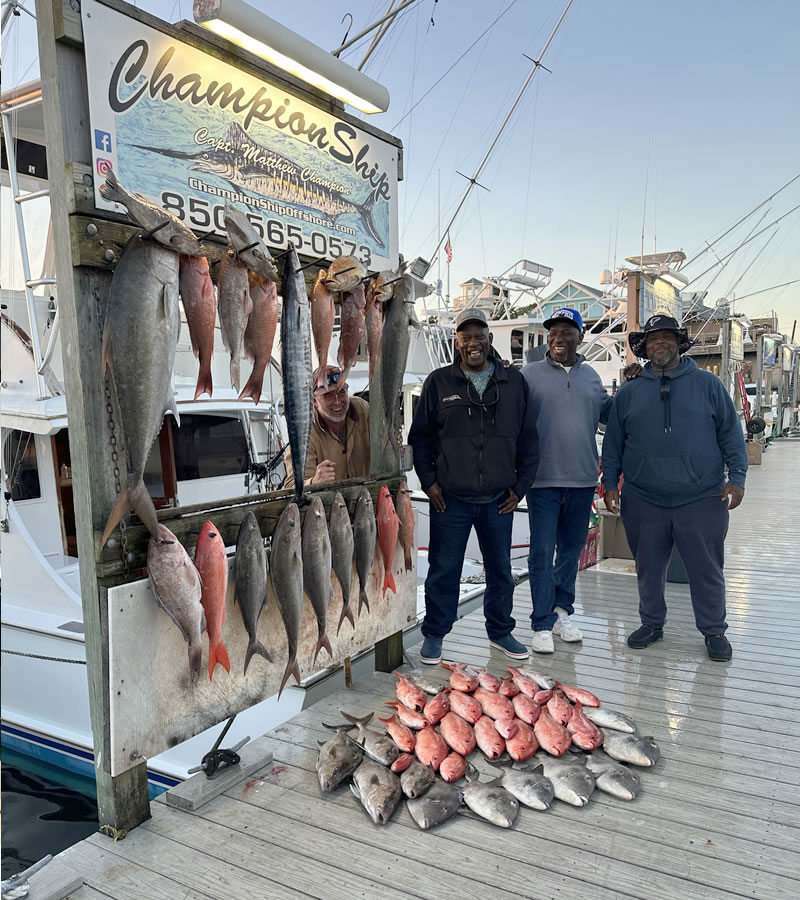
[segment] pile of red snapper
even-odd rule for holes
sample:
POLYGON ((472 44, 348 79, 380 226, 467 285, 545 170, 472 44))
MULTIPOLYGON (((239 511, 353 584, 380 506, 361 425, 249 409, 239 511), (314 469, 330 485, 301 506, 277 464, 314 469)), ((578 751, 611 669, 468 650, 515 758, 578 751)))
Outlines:
POLYGON ((484 669, 471 672, 464 663, 441 664, 450 671, 449 685, 397 673, 396 700, 387 702, 394 714, 383 719, 385 734, 367 727, 373 715, 360 718, 341 712, 349 724, 325 726, 337 730, 337 737, 323 744, 317 766, 322 791, 330 791, 351 775, 353 791, 377 825, 386 823, 405 796, 411 815, 424 831, 467 807, 474 814, 502 827, 513 826, 520 805, 545 811, 555 798, 576 806, 585 806, 595 788, 627 801, 636 798, 641 786, 638 774, 628 766, 651 767, 659 760, 660 750, 652 737, 639 737, 634 721, 624 714, 604 707, 592 692, 564 684, 531 669, 506 667, 510 674, 501 679, 484 669), (477 750, 493 765, 507 764, 492 782, 482 782, 467 757, 477 750))

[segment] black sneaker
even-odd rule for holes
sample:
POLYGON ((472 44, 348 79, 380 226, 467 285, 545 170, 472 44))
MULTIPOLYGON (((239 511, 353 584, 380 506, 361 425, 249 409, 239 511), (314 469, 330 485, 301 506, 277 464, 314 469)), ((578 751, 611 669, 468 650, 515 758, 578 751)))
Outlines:
POLYGON ((663 629, 643 624, 630 635, 627 640, 628 646, 635 649, 642 649, 663 638, 663 629))
POLYGON ((732 657, 732 649, 731 645, 723 633, 718 635, 705 635, 705 643, 709 657, 715 661, 729 661, 732 657))

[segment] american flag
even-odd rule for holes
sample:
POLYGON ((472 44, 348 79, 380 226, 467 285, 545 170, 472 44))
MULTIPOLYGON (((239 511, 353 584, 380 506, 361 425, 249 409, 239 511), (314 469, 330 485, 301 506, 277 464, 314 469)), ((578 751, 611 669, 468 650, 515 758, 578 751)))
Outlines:
POLYGON ((452 261, 453 255, 452 247, 450 241, 449 234, 444 248, 446 256, 446 260, 449 265, 452 261))

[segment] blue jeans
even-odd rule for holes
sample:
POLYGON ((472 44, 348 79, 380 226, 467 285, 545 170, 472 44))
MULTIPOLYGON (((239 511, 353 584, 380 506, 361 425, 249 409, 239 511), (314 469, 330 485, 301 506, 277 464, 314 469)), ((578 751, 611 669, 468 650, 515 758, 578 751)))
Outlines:
POLYGON ((580 488, 551 488, 530 489, 526 496, 530 526, 529 573, 533 604, 531 623, 535 631, 551 631, 558 618, 553 609, 558 606, 570 615, 574 612, 575 584, 580 554, 587 537, 594 487, 580 488))
POLYGON ((469 503, 443 492, 446 508, 443 513, 430 508, 429 568, 425 584, 426 613, 421 628, 424 637, 442 638, 450 631, 457 617, 460 581, 466 547, 472 527, 476 530, 485 568, 486 588, 484 595, 484 609, 487 633, 490 640, 497 640, 512 632, 516 623, 512 616, 514 581, 511 571, 510 554, 514 513, 498 514, 499 501, 484 503, 469 503))

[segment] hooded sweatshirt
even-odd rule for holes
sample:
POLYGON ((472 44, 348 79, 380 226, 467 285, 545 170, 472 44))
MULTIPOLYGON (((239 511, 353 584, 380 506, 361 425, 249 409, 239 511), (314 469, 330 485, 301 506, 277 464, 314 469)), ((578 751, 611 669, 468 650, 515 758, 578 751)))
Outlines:
POLYGON ((607 421, 612 401, 596 371, 586 364, 584 356, 578 355, 576 362, 568 371, 560 364, 551 359, 548 354, 544 359, 526 365, 521 371, 529 387, 529 398, 536 424, 534 452, 536 470, 532 488, 567 487, 583 488, 596 486, 599 471, 596 437, 598 423, 607 421))
POLYGON ((743 432, 733 403, 719 378, 712 373, 698 368, 693 359, 684 356, 670 377, 657 374, 648 362, 639 378, 622 385, 616 396, 607 427, 602 451, 603 485, 606 490, 617 490, 620 474, 624 474, 624 489, 645 501, 663 507, 679 506, 722 493, 727 465, 729 483, 744 487, 747 461, 743 432))

